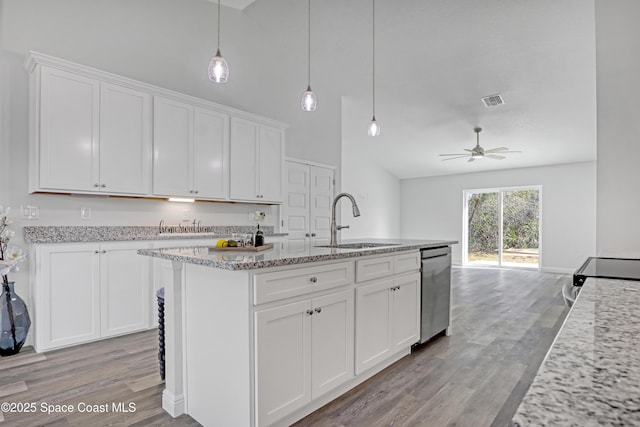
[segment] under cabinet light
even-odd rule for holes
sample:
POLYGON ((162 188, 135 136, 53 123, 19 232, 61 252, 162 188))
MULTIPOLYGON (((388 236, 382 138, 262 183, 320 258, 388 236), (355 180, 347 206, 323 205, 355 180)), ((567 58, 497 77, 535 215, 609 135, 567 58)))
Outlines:
POLYGON ((170 202, 175 202, 190 203, 194 203, 195 201, 195 199, 189 198, 185 198, 171 197, 167 199, 170 202))

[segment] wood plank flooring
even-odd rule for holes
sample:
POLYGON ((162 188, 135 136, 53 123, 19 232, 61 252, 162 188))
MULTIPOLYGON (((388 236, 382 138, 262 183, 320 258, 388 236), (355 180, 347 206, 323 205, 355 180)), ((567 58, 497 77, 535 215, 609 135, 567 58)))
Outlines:
MULTIPOLYGON (((561 298, 561 287, 571 277, 529 271, 486 269, 463 269, 455 268, 452 277, 453 328, 451 337, 440 337, 416 349, 407 357, 295 424, 296 427, 317 426, 337 427, 346 426, 451 426, 496 427, 508 425, 567 313, 561 298)), ((27 347, 17 356, 0 358, 0 402, 36 403, 38 410, 34 413, 0 413, 0 426, 195 426, 200 425, 187 415, 173 419, 160 408, 163 383, 159 380, 157 360, 157 335, 154 330, 137 334, 40 354, 27 347), (110 413, 44 413, 39 409, 42 402, 49 404, 109 404, 110 413), (135 412, 121 413, 110 411, 112 403, 135 403, 135 412)))

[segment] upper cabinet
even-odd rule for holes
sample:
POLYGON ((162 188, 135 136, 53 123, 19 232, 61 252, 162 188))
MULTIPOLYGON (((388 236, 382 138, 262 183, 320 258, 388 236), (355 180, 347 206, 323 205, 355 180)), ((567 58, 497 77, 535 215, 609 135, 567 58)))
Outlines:
POLYGON ((34 192, 97 194, 149 197, 186 197, 204 200, 228 200, 264 203, 283 203, 284 124, 225 106, 31 51, 25 64, 30 74, 30 142, 29 191, 34 192))
POLYGON ((284 130, 261 124, 253 121, 232 117, 231 122, 230 195, 231 200, 271 203, 283 203, 284 149, 284 130))
POLYGON ((53 68, 42 67, 40 75, 40 86, 35 100, 39 107, 36 111, 33 154, 31 164, 32 170, 31 191, 72 191, 93 193, 100 192, 146 195, 150 190, 151 141, 150 137, 151 97, 146 93, 53 68))
POLYGON ((154 97, 154 156, 153 193, 156 195, 189 197, 203 199, 216 199, 225 200, 228 196, 229 120, 229 115, 160 97, 154 97))

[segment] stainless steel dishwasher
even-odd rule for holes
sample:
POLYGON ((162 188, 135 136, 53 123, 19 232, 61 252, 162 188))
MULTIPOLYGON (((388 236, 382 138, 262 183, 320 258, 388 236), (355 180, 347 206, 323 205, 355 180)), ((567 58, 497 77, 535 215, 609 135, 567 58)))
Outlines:
POLYGON ((442 248, 425 249, 421 251, 422 274, 421 281, 421 337, 419 343, 423 343, 427 341, 431 338, 450 327, 451 252, 450 247, 440 247, 442 248))

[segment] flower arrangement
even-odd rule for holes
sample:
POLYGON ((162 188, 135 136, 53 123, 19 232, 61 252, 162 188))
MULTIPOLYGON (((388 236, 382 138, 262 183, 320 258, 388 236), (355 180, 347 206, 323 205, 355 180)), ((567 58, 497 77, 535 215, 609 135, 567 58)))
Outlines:
POLYGON ((8 216, 10 209, 9 207, 5 208, 0 205, 0 276, 2 276, 2 282, 4 286, 8 286, 9 282, 8 277, 8 272, 17 272, 19 269, 17 264, 26 260, 26 253, 20 248, 16 246, 9 246, 9 242, 16 233, 8 228, 12 222, 8 216))
POLYGON ((262 222, 266 217, 266 215, 264 211, 256 210, 257 211, 253 212, 253 220, 257 222, 258 223, 262 222))

